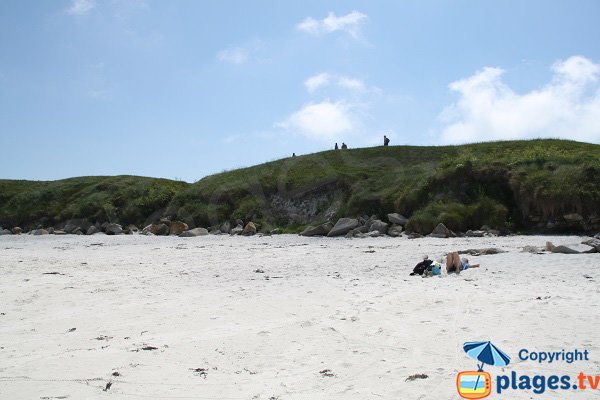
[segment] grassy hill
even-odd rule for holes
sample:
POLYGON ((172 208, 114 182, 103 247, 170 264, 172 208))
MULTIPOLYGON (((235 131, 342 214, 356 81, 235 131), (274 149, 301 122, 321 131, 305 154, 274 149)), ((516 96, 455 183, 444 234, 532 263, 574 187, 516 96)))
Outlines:
POLYGON ((329 151, 279 160, 251 167, 209 176, 193 184, 169 180, 127 176, 105 177, 85 177, 49 182, 0 180, 0 225, 30 227, 38 225, 50 226, 74 218, 85 218, 91 221, 147 224, 162 216, 182 220, 192 226, 211 226, 233 219, 253 220, 261 223, 264 230, 277 226, 293 232, 305 225, 339 217, 376 214, 383 218, 388 212, 399 212, 410 218, 409 229, 427 233, 440 221, 452 229, 462 231, 486 224, 494 228, 510 230, 535 229, 566 230, 590 230, 600 228, 600 145, 559 140, 535 140, 480 143, 458 146, 398 146, 329 151))

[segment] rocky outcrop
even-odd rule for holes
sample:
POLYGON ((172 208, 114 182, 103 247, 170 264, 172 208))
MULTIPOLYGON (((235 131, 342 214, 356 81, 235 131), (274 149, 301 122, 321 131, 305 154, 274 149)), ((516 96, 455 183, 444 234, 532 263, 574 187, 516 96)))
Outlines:
POLYGON ((172 235, 180 235, 184 232, 189 230, 189 226, 185 223, 180 221, 172 221, 170 225, 170 230, 169 234, 172 235))
POLYGON ((256 234, 257 233, 257 229, 256 225, 252 222, 248 222, 244 228, 241 234, 245 236, 251 236, 256 234))
POLYGON ((331 230, 326 236, 331 237, 341 236, 346 234, 353 229, 357 227, 359 223, 357 219, 349 218, 340 218, 336 223, 331 230))
POLYGON ((13 227, 11 231, 13 234, 18 235, 22 234, 23 231, 22 228, 18 227, 13 227))
POLYGON ((299 234, 302 236, 325 236, 330 232, 333 227, 334 226, 330 223, 327 223, 316 226, 308 226, 304 231, 299 234))
POLYGON ((143 232, 145 231, 157 236, 167 236, 169 233, 169 226, 168 226, 164 223, 154 223, 144 228, 143 232))
POLYGON ((231 224, 228 222, 226 222, 222 224, 219 229, 221 233, 225 234, 229 234, 231 231, 231 224))
POLYGON ((403 227, 400 225, 392 225, 388 230, 387 234, 392 237, 397 237, 401 236, 403 231, 403 227))
POLYGON ((431 237, 438 238, 446 238, 455 237, 457 236, 442 223, 439 223, 434 229, 429 236, 431 237))
POLYGON ((388 219, 391 224, 399 225, 403 227, 408 223, 408 219, 402 215, 397 213, 389 213, 391 214, 387 214, 388 219))
POLYGON ((205 236, 209 234, 208 230, 204 228, 199 227, 189 230, 188 230, 179 234, 179 237, 192 237, 205 236))
POLYGON ((381 234, 386 234, 388 231, 388 224, 380 220, 376 219, 377 220, 371 220, 371 224, 370 222, 368 229, 368 232, 378 232, 381 234))
POLYGON ((4 229, 0 228, 0 236, 5 235, 12 235, 12 232, 10 230, 6 229, 4 229))
POLYGON ((231 229, 230 234, 233 235, 241 235, 244 229, 239 223, 237 226, 231 229))
POLYGON ((91 225, 86 232, 86 235, 92 235, 101 232, 95 225, 91 225))
POLYGON ((123 230, 121 225, 114 223, 110 223, 106 226, 105 231, 105 233, 108 235, 118 235, 123 234, 123 230))

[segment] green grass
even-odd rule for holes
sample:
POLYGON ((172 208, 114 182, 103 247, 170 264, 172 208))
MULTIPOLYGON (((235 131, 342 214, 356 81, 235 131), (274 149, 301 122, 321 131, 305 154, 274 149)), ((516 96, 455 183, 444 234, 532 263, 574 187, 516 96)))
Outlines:
MULTIPOLYGON (((535 140, 479 143, 460 146, 398 146, 329 151, 279 160, 247 168, 230 171, 207 177, 193 184, 159 179, 126 176, 110 177, 84 177, 51 182, 0 181, 0 225, 51 225, 72 218, 87 218, 93 221, 112 221, 141 224, 163 215, 183 220, 190 225, 209 226, 234 218, 259 221, 265 227, 281 226, 287 232, 300 230, 303 225, 295 222, 273 209, 273 195, 302 205, 319 196, 340 202, 334 217, 376 214, 382 218, 389 212, 400 212, 411 218, 410 228, 424 233, 439 222, 445 222, 451 229, 464 230, 486 224, 501 229, 524 229, 532 227, 538 220, 551 220, 573 211, 589 217, 600 210, 600 145, 559 140, 535 140)), ((327 206, 321 204, 310 222, 324 222, 327 206)))

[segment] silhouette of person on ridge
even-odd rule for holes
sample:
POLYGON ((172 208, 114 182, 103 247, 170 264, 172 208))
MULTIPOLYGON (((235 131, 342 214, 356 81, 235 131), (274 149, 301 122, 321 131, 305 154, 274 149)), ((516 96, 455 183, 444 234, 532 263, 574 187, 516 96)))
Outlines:
POLYGON ((334 150, 338 150, 339 148, 337 142, 335 144, 334 150))
POLYGON ((390 139, 386 137, 388 136, 384 135, 384 146, 388 146, 390 141, 390 139))
POLYGON ((344 143, 342 143, 341 149, 347 149, 348 148, 346 144, 344 143))

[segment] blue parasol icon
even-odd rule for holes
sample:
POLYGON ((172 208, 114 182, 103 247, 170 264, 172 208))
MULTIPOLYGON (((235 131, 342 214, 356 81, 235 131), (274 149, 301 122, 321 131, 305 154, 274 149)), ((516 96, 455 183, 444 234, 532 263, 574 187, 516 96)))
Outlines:
POLYGON ((510 357, 503 352, 489 341, 485 342, 466 342, 463 346, 464 351, 472 358, 481 362, 482 364, 478 366, 479 370, 483 372, 483 365, 486 364, 496 366, 504 366, 508 365, 510 361, 510 357))
MULTIPOLYGON (((486 364, 496 366, 504 366, 508 365, 510 361, 510 357, 503 352, 489 341, 485 342, 468 342, 464 343, 463 348, 468 356, 481 362, 481 365, 478 364, 478 371, 483 371, 483 365, 486 364)), ((475 388, 477 387, 480 376, 478 376, 475 384, 475 388)))

